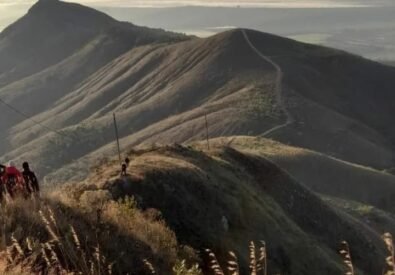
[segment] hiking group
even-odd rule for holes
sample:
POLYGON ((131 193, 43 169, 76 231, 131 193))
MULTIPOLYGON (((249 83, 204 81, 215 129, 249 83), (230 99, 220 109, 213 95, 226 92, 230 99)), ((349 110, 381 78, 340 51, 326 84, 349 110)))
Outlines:
POLYGON ((29 163, 25 162, 23 164, 23 171, 21 172, 17 169, 14 162, 10 161, 7 166, 0 164, 0 199, 1 203, 5 199, 7 194, 8 194, 11 199, 13 199, 19 196, 22 197, 27 198, 32 195, 39 195, 39 185, 38 180, 34 172, 30 170, 29 163))

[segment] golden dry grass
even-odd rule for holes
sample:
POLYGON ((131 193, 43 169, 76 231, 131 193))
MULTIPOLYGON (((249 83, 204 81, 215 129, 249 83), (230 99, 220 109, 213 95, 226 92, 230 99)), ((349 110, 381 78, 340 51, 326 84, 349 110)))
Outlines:
MULTIPOLYGON (((395 177, 388 173, 373 168, 355 164, 331 157, 320 153, 305 149, 291 146, 264 138, 241 136, 213 139, 211 142, 213 148, 220 148, 224 146, 230 146, 241 151, 260 156, 271 160, 297 180, 317 193, 340 198, 357 201, 362 203, 369 204, 388 211, 395 211, 395 205, 392 198, 395 194, 395 177)), ((204 149, 206 143, 200 142, 195 145, 199 148, 204 149)))
POLYGON ((4 224, 4 228, 1 234, 6 242, 6 253, 2 258, 5 263, 4 272, 15 273, 22 271, 28 273, 57 274, 69 274, 74 273, 91 275, 102 274, 143 274, 147 272, 144 260, 150 261, 154 268, 166 272, 170 270, 184 259, 188 259, 187 264, 184 260, 183 268, 187 269, 189 263, 198 261, 192 249, 179 245, 174 234, 160 217, 160 213, 139 210, 132 198, 126 198, 121 201, 102 201, 99 209, 97 205, 82 205, 75 204, 72 208, 55 201, 45 199, 35 206, 33 201, 16 201, 3 208, 3 212, 0 218, 4 224))
MULTIPOLYGON (((192 248, 180 246, 180 243, 191 245, 197 249, 211 248, 218 258, 215 265, 226 274, 244 274, 249 270, 254 274, 280 274, 294 271, 298 274, 312 274, 324 268, 330 274, 341 271, 341 259, 331 245, 338 242, 339 235, 348 237, 356 257, 356 271, 369 270, 361 260, 363 247, 372 244, 376 268, 377 259, 383 258, 373 232, 339 210, 334 211, 316 196, 301 186, 276 166, 251 151, 238 151, 214 146, 209 152, 199 150, 199 146, 189 147, 176 145, 156 148, 142 152, 134 151, 127 177, 121 177, 117 160, 101 163, 92 169, 92 174, 86 181, 67 185, 48 196, 41 205, 35 205, 31 202, 16 202, 8 208, 3 218, 7 228, 7 238, 15 269, 21 266, 40 268, 52 266, 69 271, 82 270, 86 272, 108 272, 110 264, 115 274, 121 271, 151 275, 153 270, 158 274, 165 270, 166 274, 199 274, 199 268, 195 263, 200 262, 192 248), (132 188, 130 193, 123 193, 119 201, 114 192, 119 185, 128 185, 132 188), (267 247, 264 243, 245 245, 249 240, 262 238, 271 240, 267 247), (33 261, 29 247, 38 247, 36 254, 40 260, 33 261), (82 250, 87 256, 83 262, 74 260, 82 250), (332 222, 331 228, 322 229, 322 224, 326 224, 328 219, 332 222), (227 227, 223 227, 222 217, 226 217, 227 227), (135 194, 134 198, 125 195, 135 194), (208 207, 203 212, 202 206, 208 207)), ((290 147, 290 154, 295 151, 290 147)))

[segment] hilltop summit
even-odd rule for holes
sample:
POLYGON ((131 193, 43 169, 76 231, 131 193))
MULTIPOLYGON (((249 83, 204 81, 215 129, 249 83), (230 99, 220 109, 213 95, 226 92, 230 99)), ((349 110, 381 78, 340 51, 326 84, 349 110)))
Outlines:
MULTIPOLYGON (((59 99, 76 88, 82 81, 102 67, 122 54, 138 46, 154 43, 170 43, 189 38, 183 35, 139 26, 117 21, 105 14, 84 6, 77 4, 49 0, 37 2, 28 13, 3 31, 0 35, 0 96, 13 106, 32 116, 46 109, 59 99)), ((10 126, 17 124, 25 118, 5 108, 0 108, 0 138, 5 136, 10 126)), ((0 153, 4 147, 9 147, 4 141, 0 146, 0 153)))
POLYGON ((74 24, 84 28, 84 27, 99 28, 112 23, 117 22, 109 16, 103 13, 96 10, 79 4, 73 3, 67 3, 62 1, 56 0, 40 0, 34 5, 29 9, 28 16, 44 16, 40 19, 47 22, 52 21, 56 21, 66 23, 66 22, 74 24), (97 24, 96 26, 93 24, 97 24))

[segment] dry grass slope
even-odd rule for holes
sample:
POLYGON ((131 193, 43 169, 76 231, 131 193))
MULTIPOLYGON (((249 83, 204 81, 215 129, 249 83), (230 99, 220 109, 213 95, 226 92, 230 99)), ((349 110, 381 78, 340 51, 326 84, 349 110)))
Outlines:
MULTIPOLYGON (((126 177, 119 177, 119 163, 114 160, 104 160, 92 168, 90 176, 83 182, 71 183, 55 191, 40 204, 17 202, 6 209, 1 218, 6 226, 8 244, 12 246, 11 255, 16 268, 23 266, 39 270, 48 267, 45 257, 52 263, 53 268, 61 268, 69 270, 81 270, 81 266, 97 273, 97 269, 106 269, 111 262, 114 274, 127 271, 133 274, 149 274, 151 268, 162 274, 188 269, 198 272, 193 263, 199 262, 196 252, 209 248, 215 255, 219 266, 227 266, 230 250, 232 268, 243 274, 250 269, 252 249, 245 245, 251 241, 269 240, 265 246, 267 274, 287 273, 298 274, 339 274, 343 271, 342 260, 338 253, 339 245, 342 240, 347 240, 351 248, 355 270, 360 274, 375 274, 381 272, 387 253, 381 239, 381 229, 373 220, 380 217, 392 231, 395 222, 390 214, 378 209, 368 216, 364 212, 369 206, 347 207, 334 198, 321 199, 264 156, 240 144, 247 138, 240 138, 235 144, 235 150, 212 139, 212 149, 205 152, 200 144, 188 147, 179 145, 141 148, 130 152, 131 163, 126 177), (78 242, 83 249, 86 258, 79 257, 78 242), (30 251, 26 237, 37 245, 30 251), (97 260, 98 250, 102 256, 97 260), (67 247, 67 254, 61 251, 67 247)), ((201 254, 202 272, 208 273, 213 254, 201 254)), ((274 148, 269 150, 297 151, 296 147, 274 148)), ((256 268, 262 270, 262 264, 256 255, 256 268)), ((262 140, 256 139, 256 145, 262 146, 262 140)), ((247 142, 252 146, 255 142, 247 142)))
POLYGON ((247 148, 235 150, 212 141, 213 149, 209 152, 204 152, 199 144, 193 147, 175 146, 161 146, 133 151, 130 156, 132 160, 128 176, 120 179, 117 161, 100 163, 85 182, 96 183, 87 189, 108 190, 116 200, 126 195, 135 197, 141 209, 159 209, 168 224, 182 244, 187 244, 197 249, 212 248, 221 263, 227 262, 229 250, 240 256, 240 268, 245 271, 248 267, 248 251, 245 244, 252 240, 271 240, 268 244, 268 260, 270 273, 291 270, 296 274, 313 274, 318 270, 326 270, 330 275, 342 269, 337 251, 339 242, 345 239, 349 241, 354 250, 356 269, 369 274, 382 269, 381 261, 384 257, 384 251, 378 228, 370 226, 368 222, 347 211, 321 199, 292 178, 278 166, 268 161, 263 155, 254 154, 247 148), (371 252, 370 257, 377 260, 368 262, 364 250, 368 247, 371 252), (331 227, 327 226, 327 220, 331 220, 331 227))
MULTIPOLYGON (((312 190, 318 193, 340 198, 356 201, 394 212, 394 208, 393 199, 395 195, 394 189, 395 183, 395 177, 391 174, 368 167, 354 164, 330 157, 326 155, 302 148, 287 145, 263 138, 247 137, 239 137, 219 138, 211 141, 212 145, 216 145, 229 144, 233 147, 250 153, 268 158, 290 174, 294 178, 305 185, 312 190)), ((205 145, 201 142, 199 146, 204 147, 205 145)))
MULTIPOLYGON (((185 259, 189 262, 198 262, 195 252, 188 247, 179 245, 174 234, 155 211, 142 211, 137 208, 134 200, 126 198, 119 201, 110 201, 107 193, 101 192, 84 195, 83 200, 71 206, 60 203, 58 197, 46 198, 40 202, 18 201, 2 209, 2 221, 4 225, 1 235, 7 244, 7 251, 2 254, 2 260, 7 262, 5 271, 10 272, 21 270, 29 274, 33 273, 46 274, 69 274, 69 272, 81 272, 85 274, 150 274, 144 261, 148 261, 155 270, 160 270, 160 274, 169 274, 174 266, 178 265, 185 259)), ((185 269, 189 266, 184 262, 185 269)))

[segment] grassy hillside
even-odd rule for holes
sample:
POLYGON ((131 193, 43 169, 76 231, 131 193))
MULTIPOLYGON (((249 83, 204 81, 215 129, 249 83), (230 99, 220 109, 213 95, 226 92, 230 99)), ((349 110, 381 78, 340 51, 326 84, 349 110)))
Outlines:
POLYGON ((64 132, 71 139, 48 135, 32 141, 30 137, 31 132, 46 134, 46 130, 38 126, 30 128, 25 123, 14 127, 15 133, 11 138, 12 144, 25 144, 3 158, 33 159, 51 162, 50 168, 58 168, 73 159, 77 159, 107 143, 113 139, 112 112, 117 111, 121 138, 135 132, 138 140, 147 140, 148 134, 153 139, 184 141, 190 139, 201 138, 204 131, 202 121, 206 112, 211 123, 216 120, 217 125, 211 125, 213 133, 218 136, 225 135, 236 132, 240 133, 249 132, 258 134, 263 129, 269 129, 282 121, 283 117, 274 103, 274 95, 272 89, 272 74, 270 66, 256 60, 254 53, 249 51, 248 45, 239 42, 243 37, 239 32, 221 34, 208 40, 195 40, 168 46, 162 45, 139 47, 113 61, 87 80, 80 88, 56 102, 52 108, 32 118, 54 128, 65 128, 64 132), (66 157, 54 160, 44 152, 62 151, 66 143, 70 143, 66 146, 72 148, 66 157), (244 55, 232 60, 226 57, 243 51, 244 55), (260 70, 269 72, 267 77, 260 78, 260 70), (184 127, 186 131, 178 131, 176 127, 184 127), (233 68, 223 72, 223 67, 233 68))
POLYGON ((393 77, 395 69, 337 50, 289 41, 283 39, 261 35, 261 33, 251 31, 249 35, 251 41, 259 51, 268 56, 282 68, 284 76, 284 104, 296 121, 293 126, 273 134, 274 138, 284 142, 311 149, 353 162, 372 166, 383 167, 392 163, 392 155, 391 151, 393 139, 392 129, 388 128, 394 108, 392 97, 393 77))
MULTIPOLYGON (((187 243, 196 248, 213 247, 220 257, 224 257, 224 250, 233 249, 240 255, 247 255, 247 249, 244 244, 249 239, 257 240, 262 239, 267 240, 270 253, 274 258, 271 264, 275 266, 286 259, 290 259, 292 270, 296 274, 314 274, 314 269, 321 270, 327 269, 329 274, 339 272, 332 269, 337 265, 327 264, 337 259, 336 252, 338 240, 343 238, 348 239, 355 245, 359 242, 377 242, 377 253, 380 254, 380 242, 370 228, 345 214, 337 212, 301 185, 292 179, 280 169, 263 158, 220 146, 206 154, 198 149, 177 146, 160 148, 145 152, 136 152, 131 155, 133 159, 130 169, 130 177, 125 180, 118 180, 116 161, 111 165, 100 165, 96 171, 87 181, 98 183, 99 188, 107 189, 117 198, 126 194, 136 196, 141 202, 143 208, 155 208, 160 209, 165 219, 174 230, 182 243, 187 243), (224 233, 221 224, 222 215, 228 219, 230 227, 229 232, 224 233), (326 225, 327 219, 332 221, 330 229, 326 225), (325 256, 320 259, 315 256, 315 252, 325 256), (303 251, 304 260, 297 255, 303 251), (359 241, 351 241, 355 236, 359 241), (278 256, 285 258, 275 260, 278 256), (279 256, 284 251, 285 255, 279 256)), ((363 256, 356 251, 355 258, 362 260, 360 268, 365 270, 372 267, 363 266, 363 256)))
POLYGON ((395 177, 391 174, 368 167, 357 165, 337 159, 329 157, 323 154, 301 148, 286 145, 263 138, 245 137, 230 137, 228 138, 219 138, 212 141, 213 145, 217 145, 228 144, 235 148, 250 152, 252 154, 262 156, 268 158, 290 174, 294 178, 312 190, 321 194, 359 202, 370 205, 374 205, 380 208, 386 209, 392 212, 395 210, 393 202, 395 181, 395 177))
POLYGON ((0 254, 0 274, 58 274, 67 272, 78 271, 84 274, 150 274, 148 266, 143 261, 149 261, 159 274, 170 274, 174 266, 179 266, 182 261, 186 260, 189 266, 200 262, 196 252, 188 246, 181 246, 178 242, 175 234, 166 224, 160 216, 159 212, 153 209, 145 211, 138 209, 135 202, 132 198, 116 201, 110 201, 108 192, 87 191, 82 196, 81 201, 75 202, 71 205, 59 202, 59 196, 55 195, 46 198, 40 201, 15 201, 8 205, 6 210, 2 209, 1 220, 5 227, 2 233, 2 240, 5 240, 8 247, 7 254, 4 250, 4 241, 0 254))
MULTIPOLYGON (((352 248, 354 262, 360 274, 373 274, 380 273, 384 265, 385 251, 380 238, 382 227, 376 227, 360 215, 325 198, 324 200, 307 189, 283 170, 265 158, 249 151, 232 149, 226 146, 216 145, 211 151, 202 151, 199 146, 187 147, 176 145, 132 151, 130 155, 132 161, 126 177, 119 177, 119 166, 116 161, 103 161, 91 170, 90 176, 83 182, 68 185, 51 195, 52 203, 59 203, 77 218, 72 224, 79 220, 78 229, 85 230, 81 224, 87 219, 86 213, 91 213, 88 222, 94 220, 97 207, 103 209, 103 223, 111 223, 111 232, 124 232, 131 221, 134 225, 124 233, 129 237, 144 240, 147 246, 153 248, 152 240, 146 234, 151 231, 135 231, 150 220, 135 220, 140 217, 161 217, 175 235, 179 245, 187 245, 198 251, 210 247, 217 255, 222 264, 227 257, 227 250, 233 250, 238 256, 242 270, 246 270, 248 259, 248 241, 266 240, 268 251, 269 273, 315 274, 319 272, 327 274, 342 273, 341 260, 337 253, 341 240, 347 240, 352 248), (118 201, 127 196, 134 198, 132 205, 126 206, 128 215, 116 220, 113 207, 119 207, 111 201, 118 201)), ((174 263, 178 256, 172 256, 169 261, 161 262, 160 257, 167 248, 159 243, 156 248, 157 254, 149 256, 158 270, 163 271, 174 263)), ((113 246, 104 242, 102 248, 106 259, 113 259, 113 246)), ((155 234, 168 240, 176 247, 176 243, 166 230, 158 228, 155 234)), ((150 252, 137 251, 132 248, 124 253, 136 253, 130 264, 135 263, 137 254, 150 252)), ((394 223, 392 216, 380 210, 389 225, 394 223)), ((116 268, 129 268, 127 264, 122 261, 115 263, 116 268)), ((22 230, 21 235, 34 234, 22 230)), ((128 241, 117 237, 114 245, 119 241, 128 241)), ((203 268, 206 260, 203 252, 202 259, 203 268)), ((15 230, 11 223, 7 230, 15 230)), ((172 250, 173 255, 177 255, 177 250, 172 250)), ((146 226, 157 226, 150 223, 146 226)), ((193 258, 193 253, 187 256, 193 258)))
POLYGON ((63 138, 52 134, 46 135, 47 130, 27 120, 13 127, 8 138, 13 147, 2 158, 32 159, 38 162, 39 170, 46 174, 91 154, 109 152, 107 144, 113 140, 112 113, 117 111, 122 144, 127 147, 143 142, 186 142, 205 138, 204 117, 207 113, 210 136, 259 135, 286 121, 289 114, 293 117, 292 123, 270 134, 271 138, 298 146, 308 148, 350 162, 387 170, 393 166, 391 129, 381 121, 389 121, 392 112, 389 88, 393 79, 389 77, 395 72, 390 68, 334 50, 299 43, 291 40, 252 31, 246 31, 247 38, 254 44, 249 44, 241 30, 234 30, 206 39, 196 39, 171 45, 159 44, 135 48, 112 61, 84 81, 78 88, 59 99, 47 109, 32 118, 53 128, 60 129, 66 134, 63 138), (383 83, 383 89, 377 99, 369 85, 363 83, 371 78, 353 71, 356 66, 376 72, 371 81, 383 83), (332 59, 349 64, 349 79, 339 78, 325 59, 332 59), (259 58, 258 53, 270 56, 283 72, 281 95, 276 92, 277 72, 269 62, 259 58), (304 79, 295 77, 298 69, 305 70, 304 79), (361 112, 365 109, 376 115, 367 117, 361 112), (319 95, 309 94, 313 90, 320 90, 319 95), (63 152, 51 156, 46 152, 63 152), (346 91, 341 95, 337 94, 340 88, 346 91), (359 90, 360 95, 352 94, 354 90, 359 90), (38 138, 32 139, 32 131, 38 138), (66 154, 62 148, 70 148, 66 154), (365 102, 371 102, 371 106, 366 106, 365 102), (328 80, 332 77, 338 81, 328 80))
MULTIPOLYGON (((118 56, 137 46, 155 43, 165 43, 189 39, 185 36, 159 30, 136 26, 128 23, 119 22, 104 14, 81 5, 66 3, 59 1, 40 1, 32 7, 26 15, 3 31, 0 36, 0 98, 29 116, 40 113, 50 108, 55 102, 80 86, 92 74, 118 56)), ((0 110, 1 137, 6 138, 8 133, 11 137, 15 132, 9 128, 27 119, 3 106, 0 110)), ((29 131, 32 125, 32 121, 26 121, 21 127, 29 131)), ((0 152, 4 152, 5 148, 9 147, 7 143, 2 142, 0 152)))

